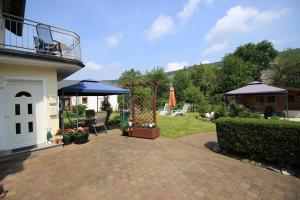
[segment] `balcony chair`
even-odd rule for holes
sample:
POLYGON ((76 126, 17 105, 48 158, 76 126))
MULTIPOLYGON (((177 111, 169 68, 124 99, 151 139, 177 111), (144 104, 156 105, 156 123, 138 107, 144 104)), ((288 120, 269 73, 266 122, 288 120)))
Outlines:
POLYGON ((34 36, 34 38, 35 48, 36 48, 38 53, 48 54, 53 55, 57 55, 57 51, 61 57, 62 55, 62 43, 61 43, 57 41, 53 40, 51 29, 49 25, 41 24, 37 24, 36 27, 36 29, 38 37, 34 36))

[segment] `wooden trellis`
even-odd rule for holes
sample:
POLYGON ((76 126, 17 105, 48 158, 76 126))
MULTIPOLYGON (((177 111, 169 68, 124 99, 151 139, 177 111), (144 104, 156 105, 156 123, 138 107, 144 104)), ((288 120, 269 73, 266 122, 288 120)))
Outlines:
POLYGON ((140 127, 144 126, 146 124, 154 123, 156 126, 156 96, 158 83, 156 82, 148 82, 144 83, 133 83, 126 85, 126 86, 130 88, 131 92, 131 110, 133 126, 140 127), (142 96, 138 95, 136 95, 135 90, 138 87, 147 87, 151 88, 151 96, 149 97, 142 96))

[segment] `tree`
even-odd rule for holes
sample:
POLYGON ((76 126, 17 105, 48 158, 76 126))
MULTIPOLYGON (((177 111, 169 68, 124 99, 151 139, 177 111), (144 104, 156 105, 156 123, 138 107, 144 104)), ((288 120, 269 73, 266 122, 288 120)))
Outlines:
POLYGON ((274 60, 278 54, 277 50, 273 47, 273 45, 270 41, 264 40, 256 44, 253 43, 249 43, 238 47, 233 54, 238 57, 242 59, 242 60, 251 64, 252 65, 249 65, 251 72, 251 76, 253 80, 257 80, 260 78, 260 74, 262 70, 265 70, 271 68, 271 64, 274 60))
POLYGON ((252 81, 251 72, 250 66, 252 65, 246 62, 245 62, 240 58, 234 55, 230 54, 224 57, 223 61, 223 65, 218 74, 218 79, 217 92, 220 93, 224 94, 224 93, 237 88, 244 86, 250 82, 252 81))
MULTIPOLYGON (((142 73, 138 70, 131 69, 129 70, 125 70, 119 78, 117 82, 120 87, 125 87, 126 89, 125 85, 128 84, 134 83, 141 82, 143 81, 143 77, 142 73)), ((121 96, 118 96, 118 103, 120 108, 123 107, 128 108, 129 103, 127 102, 130 102, 130 95, 125 95, 121 96)), ((142 94, 142 91, 138 91, 141 92, 142 94)))
POLYGON ((183 91, 184 97, 184 101, 187 103, 194 104, 198 104, 204 100, 204 96, 203 94, 199 89, 192 85, 191 85, 183 91))
POLYGON ((191 79, 190 75, 189 70, 185 68, 186 69, 176 71, 173 78, 173 86, 175 91, 176 99, 179 102, 183 102, 184 100, 184 93, 183 93, 185 89, 189 87, 191 84, 191 79))
POLYGON ((118 84, 119 86, 124 87, 124 85, 132 83, 135 83, 143 81, 143 77, 142 73, 138 70, 131 69, 129 70, 125 70, 119 78, 118 80, 118 84))
POLYGON ((204 108, 201 108, 206 106, 206 100, 203 93, 197 88, 191 84, 183 91, 184 98, 184 102, 187 103, 191 104, 191 110, 194 111, 201 109, 201 110, 204 108))
POLYGON ((196 65, 192 68, 191 73, 191 80, 194 86, 198 87, 204 94, 206 96, 208 96, 213 93, 214 90, 215 92, 215 89, 217 81, 217 72, 219 69, 219 67, 218 67, 206 65, 199 64, 201 65, 196 65))
POLYGON ((273 72, 272 74, 273 84, 282 86, 291 87, 295 87, 299 88, 300 86, 300 50, 298 49, 287 49, 287 50, 280 53, 278 57, 275 60, 275 62, 273 66, 273 72))
POLYGON ((170 82, 170 81, 167 75, 162 67, 157 67, 149 71, 147 71, 144 77, 145 81, 150 82, 154 82, 154 81, 159 83, 159 85, 157 88, 157 103, 158 107, 161 107, 165 103, 167 99, 169 94, 170 82))

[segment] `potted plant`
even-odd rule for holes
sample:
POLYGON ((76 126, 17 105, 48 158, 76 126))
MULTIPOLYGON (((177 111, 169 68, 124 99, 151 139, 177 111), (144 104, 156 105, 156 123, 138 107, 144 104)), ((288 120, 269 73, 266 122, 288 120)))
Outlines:
POLYGON ((69 128, 70 129, 66 129, 63 134, 63 141, 64 145, 68 145, 73 143, 73 141, 74 135, 73 137, 74 130, 69 128))
POLYGON ((63 139, 63 135, 64 131, 62 129, 58 129, 55 135, 54 139, 54 143, 57 144, 61 144, 63 139))
POLYGON ((123 123, 120 127, 121 132, 122 130, 122 135, 124 136, 128 136, 128 130, 129 126, 128 123, 123 123))
POLYGON ((76 131, 75 130, 73 134, 74 138, 74 144, 82 144, 87 142, 88 140, 89 134, 88 130, 90 129, 86 128, 79 127, 76 131))

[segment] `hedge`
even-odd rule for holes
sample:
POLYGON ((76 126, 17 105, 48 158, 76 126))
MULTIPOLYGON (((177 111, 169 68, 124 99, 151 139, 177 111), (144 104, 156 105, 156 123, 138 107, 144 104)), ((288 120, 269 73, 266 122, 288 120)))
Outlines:
POLYGON ((216 121, 217 136, 219 145, 222 149, 243 154, 253 159, 264 159, 268 161, 291 164, 300 164, 300 123, 296 122, 280 120, 252 119, 248 118, 221 118, 216 121))

